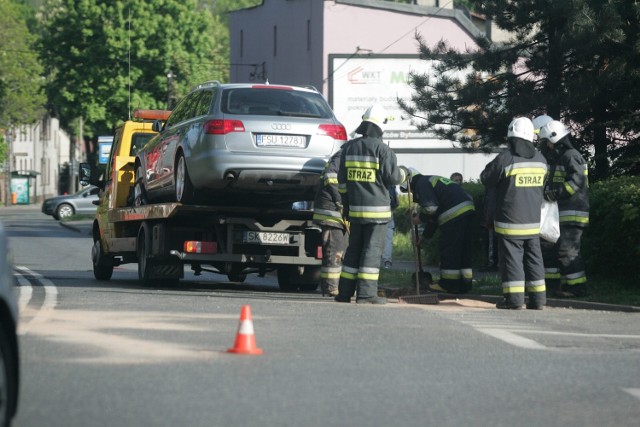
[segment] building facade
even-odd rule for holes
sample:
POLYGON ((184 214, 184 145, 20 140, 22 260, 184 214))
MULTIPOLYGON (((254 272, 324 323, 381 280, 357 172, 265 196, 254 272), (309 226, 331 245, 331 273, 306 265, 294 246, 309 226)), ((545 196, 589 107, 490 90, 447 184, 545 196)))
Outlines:
POLYGON ((71 179, 64 180, 63 172, 68 171, 82 159, 81 151, 82 147, 76 148, 69 134, 61 128, 58 119, 46 115, 42 119, 33 124, 14 127, 5 132, 5 139, 9 146, 8 158, 0 172, 0 194, 3 205, 14 204, 30 204, 39 203, 45 198, 77 190, 71 179), (11 179, 7 180, 9 174, 11 179))

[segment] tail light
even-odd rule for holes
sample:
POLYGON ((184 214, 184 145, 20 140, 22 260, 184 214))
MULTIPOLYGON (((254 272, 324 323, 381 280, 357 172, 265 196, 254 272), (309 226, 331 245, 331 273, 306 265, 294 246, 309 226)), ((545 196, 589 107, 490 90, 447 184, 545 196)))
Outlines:
POLYGON ((188 253, 192 253, 213 254, 217 253, 217 242, 197 241, 185 241, 183 246, 184 248, 184 252, 188 253))
POLYGON ((238 120, 210 120, 204 124, 204 130, 206 134, 223 135, 233 132, 246 132, 242 121, 238 120))
POLYGON ((343 125, 335 124, 323 124, 319 126, 317 134, 321 135, 325 135, 337 140, 342 140, 346 141, 348 139, 346 130, 343 125))

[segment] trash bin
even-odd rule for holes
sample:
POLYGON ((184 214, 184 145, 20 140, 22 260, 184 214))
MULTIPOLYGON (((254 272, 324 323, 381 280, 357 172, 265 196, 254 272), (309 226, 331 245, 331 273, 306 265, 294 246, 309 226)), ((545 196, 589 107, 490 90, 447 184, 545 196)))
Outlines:
POLYGON ((17 192, 13 192, 11 193, 12 199, 12 203, 13 205, 17 204, 17 192))

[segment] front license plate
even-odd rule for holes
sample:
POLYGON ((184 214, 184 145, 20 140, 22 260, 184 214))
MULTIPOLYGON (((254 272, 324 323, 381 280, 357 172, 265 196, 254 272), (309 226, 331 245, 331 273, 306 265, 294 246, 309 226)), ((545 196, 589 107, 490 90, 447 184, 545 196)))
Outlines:
POLYGON ((262 232, 248 231, 244 233, 243 243, 257 244, 290 245, 290 234, 286 233, 262 232))
POLYGON ((258 146, 269 147, 282 147, 305 148, 305 137, 301 135, 287 135, 265 134, 256 134, 256 143, 258 146))

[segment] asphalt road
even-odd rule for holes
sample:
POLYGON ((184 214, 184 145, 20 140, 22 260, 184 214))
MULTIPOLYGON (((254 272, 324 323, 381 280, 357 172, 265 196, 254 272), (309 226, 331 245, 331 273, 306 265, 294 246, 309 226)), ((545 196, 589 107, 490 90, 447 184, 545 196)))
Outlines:
POLYGON ((22 363, 22 385, 16 426, 356 426, 495 425, 636 426, 640 417, 640 320, 637 313, 552 308, 542 311, 501 311, 482 301, 452 300, 436 305, 405 305, 392 301, 384 307, 335 303, 317 293, 291 294, 279 293, 274 276, 250 276, 244 284, 229 284, 224 276, 212 274, 195 277, 189 274, 179 285, 148 288, 137 284, 135 264, 118 267, 111 282, 95 282, 89 258, 91 239, 37 212, 0 210, 0 218, 8 229, 15 264, 21 310, 20 340, 22 363), (240 309, 245 303, 251 307, 257 346, 265 352, 258 357, 227 354, 237 334, 240 309))

